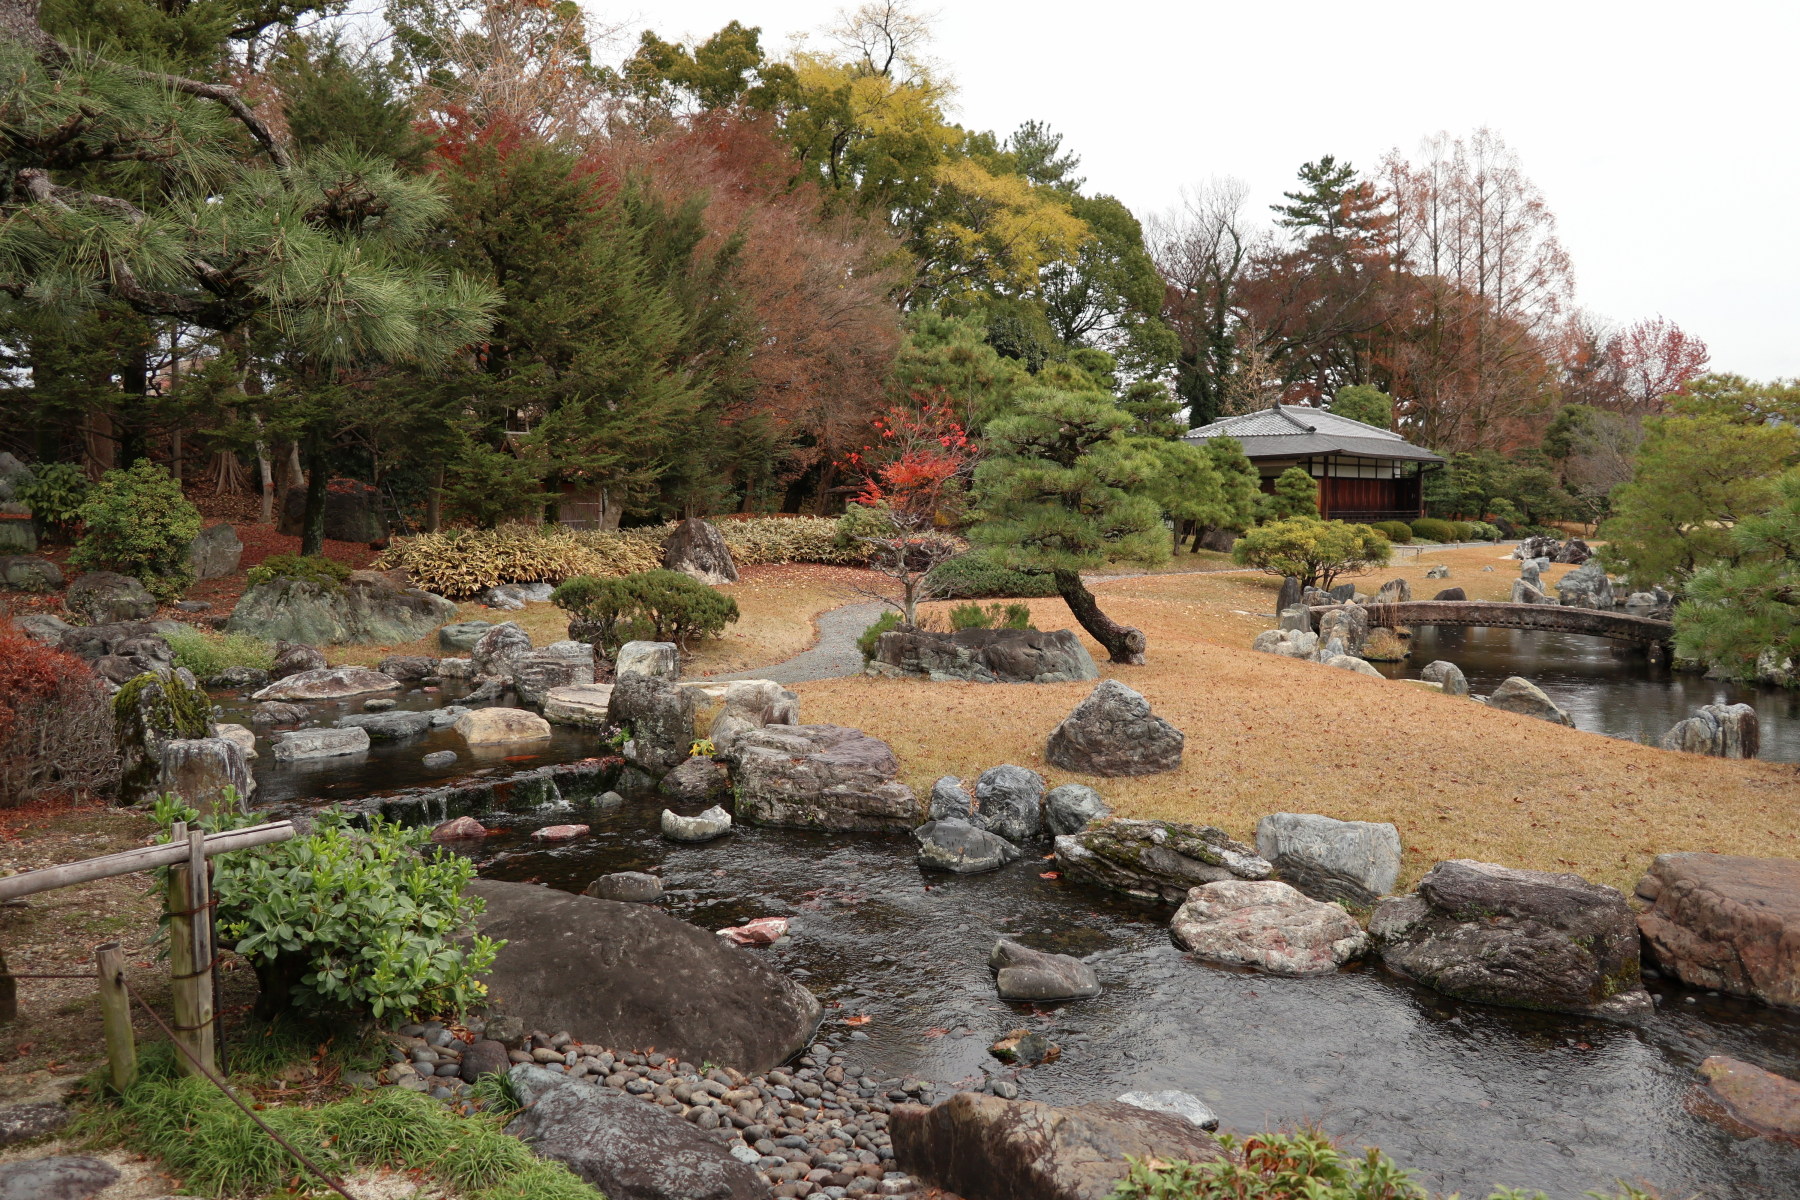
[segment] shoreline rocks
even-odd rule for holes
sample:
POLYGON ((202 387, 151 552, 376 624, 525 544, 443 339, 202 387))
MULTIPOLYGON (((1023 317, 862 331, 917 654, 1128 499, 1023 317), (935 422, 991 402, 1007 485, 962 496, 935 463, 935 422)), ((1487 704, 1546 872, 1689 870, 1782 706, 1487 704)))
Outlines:
POLYGON ((737 818, 751 824, 842 831, 908 831, 918 823, 919 807, 912 790, 897 779, 899 764, 888 744, 857 730, 832 724, 774 725, 743 732, 732 740, 728 753, 735 793, 737 818))
POLYGON ((1730 1056, 1714 1055, 1703 1060, 1698 1069, 1696 1086, 1687 1101, 1688 1110, 1713 1121, 1738 1137, 1754 1136, 1800 1146, 1800 1083, 1730 1056))
POLYGON ((1275 880, 1250 881, 1231 879, 1194 887, 1170 923, 1175 941, 1204 961, 1254 968, 1280 976, 1307 976, 1331 973, 1366 952, 1370 939, 1356 920, 1340 906, 1310 899, 1289 885, 1275 880))
POLYGON ((1055 838, 1056 865, 1071 879, 1082 880, 1145 900, 1181 903, 1194 886, 1234 878, 1255 880, 1268 879, 1273 867, 1248 846, 1229 837, 1219 828, 1174 822, 1112 819, 1093 823, 1079 833, 1055 838))
POLYGON ((1573 718, 1536 685, 1522 677, 1514 676, 1506 679, 1485 700, 1490 708, 1532 717, 1573 728, 1573 718))
POLYGON ((488 707, 465 712, 457 718, 453 727, 469 746, 499 745, 545 740, 553 736, 549 723, 536 714, 520 709, 488 707))
POLYGON ((732 821, 731 815, 720 806, 714 806, 693 817, 682 816, 666 808, 662 811, 660 822, 660 833, 672 840, 695 843, 710 841, 723 836, 731 831, 732 821))
POLYGON ((1312 814, 1276 813, 1262 818, 1256 830, 1256 852, 1271 863, 1277 876, 1315 900, 1339 900, 1365 907, 1394 890, 1401 864, 1401 845, 1397 829, 1392 824, 1337 820, 1312 814))
POLYGON ((343 667, 308 669, 278 679, 249 696, 252 701, 309 701, 343 699, 348 697, 400 690, 403 685, 392 677, 364 667, 342 666, 343 667))
POLYGON ((1001 1000, 1042 1003, 1091 998, 1100 995, 1102 989, 1092 967, 1072 956, 1037 950, 1005 938, 997 940, 989 955, 989 967, 996 971, 996 989, 1001 1000))
POLYGON ((1651 906, 1636 919, 1648 956, 1659 968, 1676 976, 1687 986, 1754 998, 1775 1006, 1800 1009, 1800 860, 1697 853, 1659 854, 1634 891, 1651 906))
POLYGON ((1695 715, 1678 722, 1660 740, 1663 749, 1730 759, 1755 759, 1760 751, 1760 729, 1755 708, 1747 703, 1724 705, 1705 705, 1698 709, 1695 715))

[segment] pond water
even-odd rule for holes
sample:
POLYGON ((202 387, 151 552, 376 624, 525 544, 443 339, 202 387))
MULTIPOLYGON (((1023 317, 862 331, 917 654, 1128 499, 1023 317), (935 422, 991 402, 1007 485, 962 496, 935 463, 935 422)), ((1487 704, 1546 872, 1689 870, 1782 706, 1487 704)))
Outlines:
POLYGON ((1535 683, 1572 717, 1578 729, 1656 745, 1671 726, 1708 704, 1749 703, 1758 710, 1762 759, 1800 763, 1800 692, 1717 681, 1651 664, 1641 650, 1598 636, 1510 629, 1420 626, 1413 631, 1411 658, 1407 662, 1371 664, 1390 678, 1417 678, 1424 666, 1437 659, 1452 661, 1463 671, 1473 692, 1488 694, 1508 676, 1520 675, 1535 683))

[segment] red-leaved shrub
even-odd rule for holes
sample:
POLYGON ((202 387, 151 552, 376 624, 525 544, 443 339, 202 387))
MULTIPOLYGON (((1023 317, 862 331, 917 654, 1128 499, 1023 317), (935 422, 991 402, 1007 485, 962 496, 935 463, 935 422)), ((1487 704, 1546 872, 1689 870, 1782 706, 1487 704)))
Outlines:
POLYGON ((119 768, 111 705, 101 683, 80 660, 11 631, 0 631, 0 808, 64 797, 107 794, 116 786, 119 768))

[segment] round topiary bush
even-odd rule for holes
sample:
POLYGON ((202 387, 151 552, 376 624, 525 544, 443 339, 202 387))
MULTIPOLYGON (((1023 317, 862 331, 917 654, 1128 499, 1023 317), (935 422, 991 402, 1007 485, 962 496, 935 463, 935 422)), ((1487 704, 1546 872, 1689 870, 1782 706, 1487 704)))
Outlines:
POLYGON ((1394 544, 1410 544, 1413 540, 1413 530, 1405 522, 1394 520, 1373 523, 1373 527, 1381 532, 1394 544))
POLYGON ((680 572, 661 569, 614 577, 579 576, 556 587, 550 601, 571 614, 571 636, 580 636, 609 656, 626 642, 636 640, 670 641, 683 646, 696 637, 718 637, 726 624, 737 622, 740 613, 734 599, 680 572))
POLYGON ((1410 527, 1414 537, 1424 540, 1445 543, 1457 541, 1456 530, 1450 521, 1427 517, 1413 521, 1410 527))
POLYGON ((161 467, 141 459, 130 468, 109 470, 89 493, 77 512, 86 529, 70 558, 72 565, 95 570, 110 570, 138 578, 152 594, 165 601, 178 597, 194 581, 186 551, 203 526, 200 513, 182 492, 180 484, 161 467))

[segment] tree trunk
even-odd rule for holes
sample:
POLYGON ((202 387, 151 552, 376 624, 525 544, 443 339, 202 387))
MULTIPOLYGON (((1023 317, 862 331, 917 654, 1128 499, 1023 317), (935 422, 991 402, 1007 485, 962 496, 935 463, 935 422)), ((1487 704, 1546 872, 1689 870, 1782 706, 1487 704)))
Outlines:
POLYGON ((1095 598, 1082 581, 1078 572, 1059 570, 1053 573, 1057 589, 1079 624, 1106 649, 1112 662, 1129 665, 1144 665, 1147 639, 1141 630, 1115 622, 1101 611, 1095 598))
POLYGON ((300 555, 318 555, 322 553, 325 527, 325 505, 329 468, 322 440, 314 436, 308 438, 306 496, 302 525, 300 555))
POLYGON ((427 490, 424 532, 436 532, 440 529, 442 506, 442 495, 444 483, 444 468, 440 465, 436 469, 431 485, 427 490))

